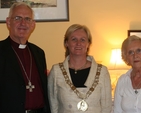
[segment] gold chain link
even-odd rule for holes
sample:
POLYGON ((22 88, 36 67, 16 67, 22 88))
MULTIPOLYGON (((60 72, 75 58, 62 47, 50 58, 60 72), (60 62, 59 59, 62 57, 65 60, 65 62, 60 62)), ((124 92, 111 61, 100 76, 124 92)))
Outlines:
POLYGON ((94 82, 93 83, 89 90, 86 94, 87 95, 82 95, 76 88, 70 80, 68 75, 67 74, 67 73, 64 67, 63 63, 59 63, 60 68, 64 77, 66 82, 70 87, 76 94, 79 98, 84 99, 88 98, 95 89, 95 88, 97 85, 99 81, 100 72, 102 67, 102 65, 100 64, 98 64, 97 70, 94 82))

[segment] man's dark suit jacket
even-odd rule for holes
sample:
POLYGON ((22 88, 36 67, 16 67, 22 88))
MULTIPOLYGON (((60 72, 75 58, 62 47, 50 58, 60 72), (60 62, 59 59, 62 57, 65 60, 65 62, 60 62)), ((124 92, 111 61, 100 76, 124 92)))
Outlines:
MULTIPOLYGON (((26 91, 24 79, 22 75, 22 72, 19 65, 18 61, 14 52, 11 46, 9 37, 2 41, 0 41, 0 113, 25 113, 24 107, 25 107, 25 98, 26 91)), ((47 77, 45 71, 47 69, 46 67, 46 63, 44 51, 35 45, 31 43, 28 43, 28 47, 29 47, 37 65, 37 66, 41 80, 46 105, 45 108, 47 111, 47 113, 50 113, 50 109, 48 101, 47 88, 47 77)))

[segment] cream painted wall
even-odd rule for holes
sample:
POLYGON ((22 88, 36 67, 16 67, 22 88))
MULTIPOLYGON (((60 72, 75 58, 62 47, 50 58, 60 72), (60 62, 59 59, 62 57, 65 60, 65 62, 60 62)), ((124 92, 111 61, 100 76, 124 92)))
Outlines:
MULTIPOLYGON (((67 28, 72 24, 76 23, 83 24, 87 26, 88 26, 91 31, 93 38, 93 45, 92 43, 90 54, 93 55, 96 60, 97 61, 101 61, 104 65, 108 66, 108 63, 110 59, 110 53, 112 48, 120 48, 121 46, 122 41, 127 37, 127 30, 130 29, 141 29, 141 13, 140 15, 141 7, 141 0, 69 0, 69 10, 70 20, 67 22, 41 22, 36 24, 36 28, 29 40, 30 41, 36 44, 41 47, 45 51, 47 60, 48 69, 51 69, 52 65, 56 63, 60 62, 64 60, 64 53, 63 40, 64 34, 67 28)), ((8 36, 8 32, 5 23, 1 23, 0 26, 0 40, 4 39, 8 36)))

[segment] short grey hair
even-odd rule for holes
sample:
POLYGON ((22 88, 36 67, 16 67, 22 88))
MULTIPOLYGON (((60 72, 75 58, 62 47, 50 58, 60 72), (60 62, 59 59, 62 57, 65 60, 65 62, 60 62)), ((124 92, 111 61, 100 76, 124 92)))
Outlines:
POLYGON ((133 35, 128 37, 123 41, 121 49, 121 55, 124 62, 128 65, 130 65, 127 60, 127 46, 130 45, 131 42, 136 41, 140 41, 141 43, 141 38, 135 35, 133 35))
POLYGON ((9 13, 9 17, 11 17, 13 13, 13 11, 16 7, 21 6, 25 6, 31 10, 32 15, 32 19, 34 19, 34 12, 30 6, 24 2, 17 2, 13 4, 12 5, 10 8, 9 13))

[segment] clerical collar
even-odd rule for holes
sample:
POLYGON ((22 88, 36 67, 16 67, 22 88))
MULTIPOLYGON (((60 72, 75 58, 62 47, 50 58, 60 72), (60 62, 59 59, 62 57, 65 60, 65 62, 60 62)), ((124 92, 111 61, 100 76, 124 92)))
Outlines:
POLYGON ((23 49, 25 49, 27 45, 28 41, 26 44, 19 44, 14 41, 10 38, 9 38, 11 42, 11 45, 16 48, 23 49))
POLYGON ((25 49, 27 45, 20 44, 19 47, 21 49, 25 49))

